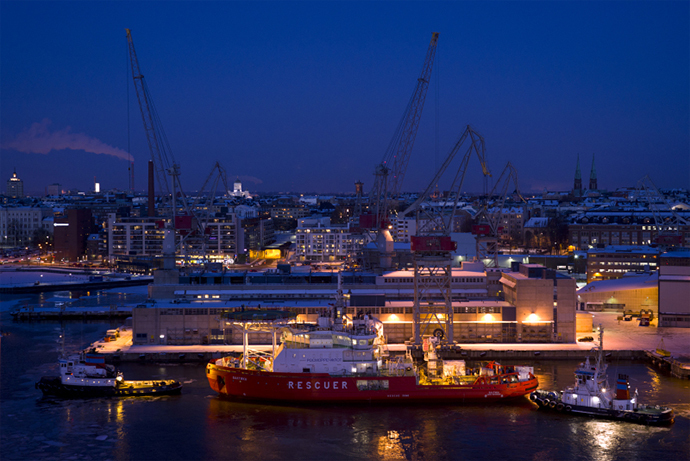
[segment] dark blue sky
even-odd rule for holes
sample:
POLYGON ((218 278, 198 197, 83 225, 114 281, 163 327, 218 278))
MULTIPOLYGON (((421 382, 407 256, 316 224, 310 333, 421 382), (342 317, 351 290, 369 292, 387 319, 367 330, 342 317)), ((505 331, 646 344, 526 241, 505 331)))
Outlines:
MULTIPOLYGON (((39 192, 55 181, 67 188, 91 189, 94 175, 103 189, 127 189, 127 85, 129 80, 131 154, 135 160, 136 188, 144 191, 149 152, 129 70, 125 28, 131 29, 139 61, 182 174, 184 189, 199 189, 217 160, 250 191, 353 192, 357 179, 372 187, 374 165, 381 161, 419 76, 432 32, 440 32, 434 72, 403 190, 423 190, 434 173, 437 122, 439 158, 443 159, 468 123, 485 137, 489 166, 496 178, 509 160, 517 167, 522 191, 563 190, 571 188, 578 153, 586 185, 594 153, 600 188, 632 186, 647 173, 659 187, 690 187, 690 2, 300 2, 0 2, 0 134, 1 150, 0 177, 5 182, 15 167, 27 190, 39 192)), ((466 189, 480 191, 482 182, 479 166, 474 159, 467 176, 466 189)))

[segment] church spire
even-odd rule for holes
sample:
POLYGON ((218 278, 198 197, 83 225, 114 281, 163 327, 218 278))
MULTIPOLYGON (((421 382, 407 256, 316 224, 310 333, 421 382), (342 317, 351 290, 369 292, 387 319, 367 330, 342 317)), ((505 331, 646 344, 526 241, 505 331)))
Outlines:
POLYGON ((597 178, 595 166, 595 157, 593 153, 591 172, 590 173, 589 189, 592 190, 597 190, 598 188, 597 178))
POLYGON ((578 153, 577 160, 577 164, 575 176, 573 192, 575 196, 582 196, 582 184, 580 164, 579 155, 578 153))

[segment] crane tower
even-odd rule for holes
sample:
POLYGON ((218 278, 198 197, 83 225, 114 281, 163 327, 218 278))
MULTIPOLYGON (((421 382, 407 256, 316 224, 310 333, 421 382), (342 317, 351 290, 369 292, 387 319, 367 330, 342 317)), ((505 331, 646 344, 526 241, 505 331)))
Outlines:
POLYGON ((484 177, 490 176, 485 159, 484 138, 468 125, 452 149, 441 167, 425 190, 414 203, 403 212, 403 216, 416 212, 417 230, 416 235, 411 238, 411 250, 413 254, 414 276, 413 328, 415 345, 421 345, 422 337, 431 334, 453 342, 453 313, 451 284, 452 274, 452 254, 456 249, 456 243, 452 241, 450 235, 459 206, 461 191, 470 158, 474 153, 478 157, 484 177), (458 169, 452 177, 447 196, 435 202, 429 202, 432 191, 443 177, 467 139, 470 144, 460 162, 458 169))

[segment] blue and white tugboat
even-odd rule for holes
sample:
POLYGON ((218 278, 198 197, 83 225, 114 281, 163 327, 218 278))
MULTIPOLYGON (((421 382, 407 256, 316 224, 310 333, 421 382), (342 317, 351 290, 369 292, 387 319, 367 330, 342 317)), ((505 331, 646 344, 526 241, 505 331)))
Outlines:
POLYGON ((104 356, 99 354, 92 354, 86 353, 59 358, 59 376, 50 376, 42 377, 35 385, 36 389, 40 389, 44 395, 69 398, 143 396, 177 394, 181 392, 182 385, 179 381, 171 380, 125 381, 122 374, 111 365, 106 365, 104 356))
POLYGON ((530 400, 536 404, 541 409, 592 417, 633 422, 650 425, 671 425, 674 421, 674 414, 672 408, 639 404, 637 389, 631 397, 630 387, 627 376, 619 374, 615 390, 609 386, 606 372, 607 366, 604 362, 603 353, 603 328, 600 324, 599 346, 597 350, 595 364, 591 365, 589 357, 575 370, 575 386, 567 388, 559 393, 552 391, 536 390, 530 396, 530 400))

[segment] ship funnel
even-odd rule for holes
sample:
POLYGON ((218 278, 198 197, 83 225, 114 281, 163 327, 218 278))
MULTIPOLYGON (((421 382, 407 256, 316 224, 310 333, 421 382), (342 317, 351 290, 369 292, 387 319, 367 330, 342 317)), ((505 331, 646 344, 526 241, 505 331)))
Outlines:
POLYGON ((628 375, 619 374, 616 385, 616 400, 630 400, 630 387, 628 381, 628 375))

